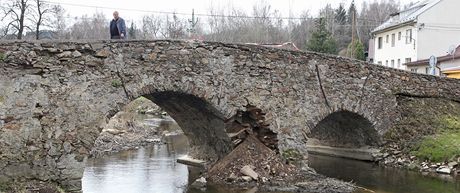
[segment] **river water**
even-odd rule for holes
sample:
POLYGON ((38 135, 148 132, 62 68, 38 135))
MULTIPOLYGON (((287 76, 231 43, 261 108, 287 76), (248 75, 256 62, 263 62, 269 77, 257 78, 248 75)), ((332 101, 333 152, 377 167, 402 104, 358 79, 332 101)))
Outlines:
MULTIPOLYGON (((95 159, 89 159, 86 166, 83 179, 83 193, 199 193, 218 193, 249 192, 253 193, 256 191, 250 190, 228 190, 222 187, 209 187, 206 191, 192 190, 187 190, 187 185, 199 175, 199 171, 190 167, 175 162, 175 159, 187 153, 188 145, 186 137, 182 136, 169 136, 166 140, 170 143, 163 145, 155 145, 134 150, 126 151, 95 159)), ((333 177, 352 182, 360 186, 378 193, 460 193, 460 178, 454 178, 450 176, 444 176, 444 178, 425 176, 419 173, 399 169, 389 168, 383 168, 370 163, 323 156, 310 155, 310 165, 320 173, 330 177, 333 177)), ((366 192, 364 191, 358 191, 357 193, 366 192)))
POLYGON ((340 158, 316 155, 309 155, 309 163, 317 172, 327 176, 337 178, 346 181, 353 182, 359 186, 363 187, 378 193, 460 193, 460 178, 455 178, 449 175, 441 176, 432 176, 420 174, 419 172, 408 171, 403 169, 391 168, 385 168, 371 163, 346 159, 340 158))

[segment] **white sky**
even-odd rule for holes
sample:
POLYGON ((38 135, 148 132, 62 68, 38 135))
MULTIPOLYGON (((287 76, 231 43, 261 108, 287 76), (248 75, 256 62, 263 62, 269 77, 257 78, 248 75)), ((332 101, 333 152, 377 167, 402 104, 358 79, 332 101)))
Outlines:
MULTIPOLYGON (((147 12, 143 12, 138 10, 189 13, 191 13, 194 8, 196 13, 208 14, 210 7, 230 7, 232 6, 243 9, 250 13, 253 5, 264 0, 261 0, 96 0, 46 0, 48 1, 62 3, 68 14, 72 16, 91 15, 97 11, 103 12, 107 18, 111 18, 113 10, 116 10, 111 8, 117 8, 120 13, 120 16, 127 20, 139 20, 144 15, 150 14, 147 12), (91 6, 96 6, 101 8, 74 6, 64 4, 71 4, 91 6), (125 9, 133 9, 139 11, 123 10, 125 9), (108 9, 103 7, 111 7, 108 9)), ((291 6, 291 12, 293 16, 297 16, 306 10, 315 15, 318 13, 318 10, 328 4, 330 4, 334 7, 336 7, 341 3, 345 3, 347 9, 352 0, 265 0, 268 3, 272 6, 272 9, 276 9, 280 11, 283 17, 289 17, 289 11, 291 6)), ((359 11, 363 1, 372 2, 376 0, 355 0, 355 1, 359 11)), ((406 4, 412 1, 418 1, 416 0, 395 0, 401 2, 401 4, 406 4)))

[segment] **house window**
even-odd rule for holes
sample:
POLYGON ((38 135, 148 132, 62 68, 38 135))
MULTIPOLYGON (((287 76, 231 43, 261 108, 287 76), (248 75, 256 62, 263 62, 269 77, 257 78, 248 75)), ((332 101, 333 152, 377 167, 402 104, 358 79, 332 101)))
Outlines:
POLYGON ((398 41, 400 41, 402 37, 402 32, 398 32, 398 41))
POLYGON ((383 45, 383 37, 379 37, 378 40, 378 49, 382 49, 383 45))
POLYGON ((395 66, 395 60, 391 60, 391 67, 394 68, 395 66))
POLYGON ((385 66, 389 66, 388 60, 386 60, 385 66))
POLYGON ((392 34, 391 45, 393 47, 395 47, 395 40, 396 42, 395 38, 395 34, 392 34))
POLYGON ((413 68, 412 67, 411 72, 417 73, 418 71, 418 69, 417 68, 413 68))
POLYGON ((386 43, 389 43, 389 35, 386 35, 386 43))
POLYGON ((432 74, 430 72, 431 68, 430 67, 426 67, 425 70, 425 74, 432 74))
POLYGON ((405 61, 405 63, 410 63, 411 62, 411 58, 406 58, 405 61))
POLYGON ((410 30, 406 30, 406 44, 411 44, 412 42, 412 38, 413 40, 412 35, 412 29, 408 29, 410 30))
POLYGON ((398 59, 397 68, 399 69, 401 66, 401 59, 398 59))

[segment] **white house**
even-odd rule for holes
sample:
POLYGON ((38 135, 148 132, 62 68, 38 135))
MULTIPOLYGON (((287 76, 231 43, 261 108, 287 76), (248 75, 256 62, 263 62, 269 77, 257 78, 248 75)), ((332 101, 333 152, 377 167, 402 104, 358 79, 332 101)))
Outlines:
POLYGON ((460 44, 460 19, 457 18, 460 6, 460 0, 424 0, 416 3, 409 8, 400 12, 392 14, 388 20, 372 31, 373 41, 373 49, 370 49, 369 58, 370 62, 390 67, 406 70, 411 70, 404 64, 426 59, 432 56, 443 56, 447 54, 449 49, 460 44))

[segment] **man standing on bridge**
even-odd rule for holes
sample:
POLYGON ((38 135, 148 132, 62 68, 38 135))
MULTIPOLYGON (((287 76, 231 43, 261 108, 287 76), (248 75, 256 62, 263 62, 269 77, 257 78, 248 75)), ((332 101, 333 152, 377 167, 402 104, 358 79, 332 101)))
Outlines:
POLYGON ((114 19, 110 22, 110 31, 111 39, 125 39, 126 37, 126 27, 124 19, 123 20, 120 16, 119 18, 119 14, 116 10, 113 14, 114 19))

